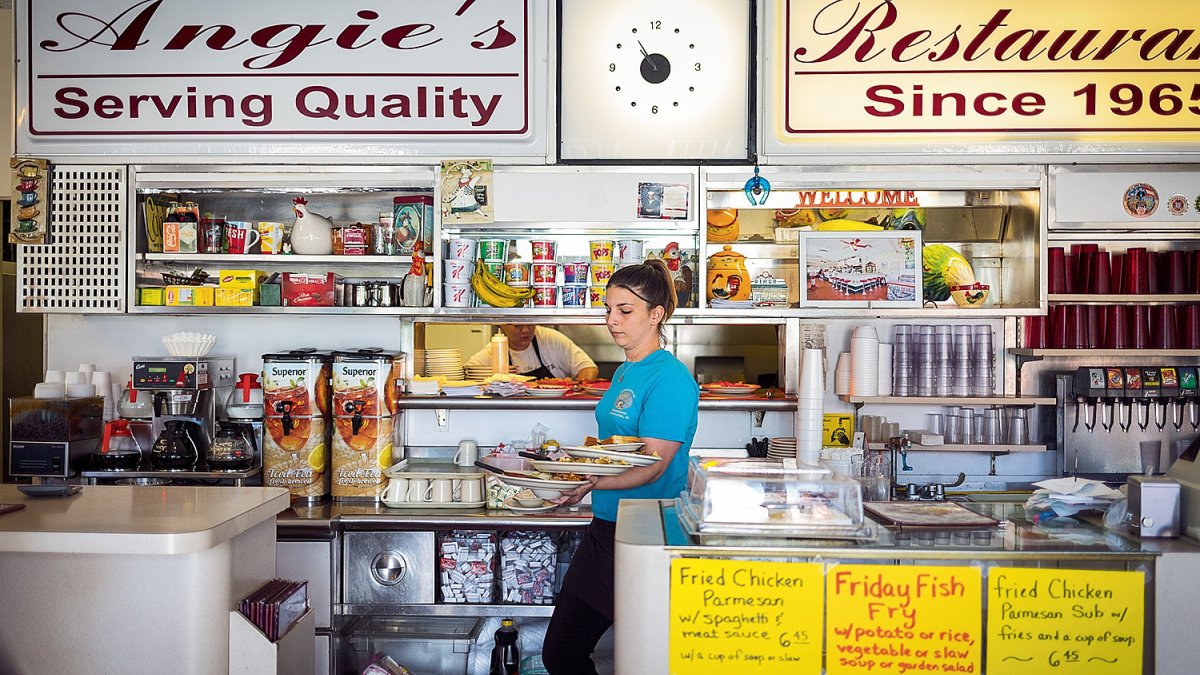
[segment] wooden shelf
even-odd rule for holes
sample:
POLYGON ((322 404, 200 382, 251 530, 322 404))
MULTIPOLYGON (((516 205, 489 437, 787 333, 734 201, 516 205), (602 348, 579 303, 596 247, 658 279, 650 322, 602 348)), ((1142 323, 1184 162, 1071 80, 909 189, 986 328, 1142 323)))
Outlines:
POLYGON ((1200 294, 1073 294, 1050 294, 1046 296, 1049 303, 1089 304, 1154 304, 1195 303, 1200 302, 1200 294))
POLYGON ((1055 405, 1058 400, 1054 397, 1024 397, 1004 396, 982 397, 932 397, 864 396, 842 395, 838 397, 843 401, 856 405, 869 404, 914 404, 937 405, 997 405, 1018 407, 1023 406, 1030 407, 1040 405, 1055 405))

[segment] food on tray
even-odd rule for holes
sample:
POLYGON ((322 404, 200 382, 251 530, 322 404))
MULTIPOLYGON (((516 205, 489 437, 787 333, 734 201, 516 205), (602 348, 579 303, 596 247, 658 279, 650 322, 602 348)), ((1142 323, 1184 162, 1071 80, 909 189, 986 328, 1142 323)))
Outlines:
POLYGON ((594 437, 589 436, 585 437, 584 447, 610 445, 616 445, 638 443, 642 442, 640 437, 632 436, 613 435, 607 438, 600 440, 594 437))
POLYGON ((576 473, 551 473, 540 471, 532 471, 528 473, 529 477, 541 480, 568 481, 583 481, 587 479, 576 473))
POLYGON ((543 378, 534 381, 527 386, 533 386, 539 388, 559 388, 572 387, 577 383, 569 378, 543 378))
POLYGON ((609 465, 630 465, 627 461, 605 457, 590 458, 574 457, 566 456, 552 461, 568 463, 568 462, 588 464, 609 465))

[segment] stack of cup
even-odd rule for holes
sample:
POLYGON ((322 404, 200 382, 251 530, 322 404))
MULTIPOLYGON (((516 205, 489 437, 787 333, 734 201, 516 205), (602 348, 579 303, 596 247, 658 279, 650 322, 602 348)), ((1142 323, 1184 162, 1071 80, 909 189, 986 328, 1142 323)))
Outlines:
POLYGON ((615 243, 612 239, 605 240, 593 240, 589 243, 590 259, 591 284, 589 294, 589 306, 594 307, 604 307, 607 284, 615 269, 614 256, 615 243))
POLYGON ((819 349, 805 349, 802 355, 798 397, 797 459, 800 463, 815 465, 819 464, 823 435, 823 408, 825 376, 823 351, 819 349))
POLYGON ((969 396, 971 389, 972 335, 971 326, 967 325, 953 326, 953 358, 951 372, 951 381, 950 394, 954 396, 969 396))
POLYGON ((876 329, 872 326, 858 326, 854 330, 851 341, 851 369, 852 373, 851 394, 858 396, 876 396, 878 391, 879 371, 879 341, 876 329))
POLYGON ((952 326, 948 325, 935 325, 935 395, 942 396, 950 396, 952 385, 951 380, 953 355, 952 326))
POLYGON ((838 356, 835 368, 835 381, 834 392, 836 396, 849 395, 851 391, 851 383, 852 377, 850 352, 841 352, 838 356))
POLYGON ((644 242, 641 240, 629 239, 617 240, 615 250, 616 264, 618 268, 623 267, 628 265, 639 264, 644 261, 644 242))
POLYGON ((558 265, 556 261, 556 240, 544 239, 531 241, 533 257, 531 269, 532 284, 535 291, 533 302, 534 307, 558 307, 558 265))
POLYGON ((565 261, 562 265, 562 279, 563 283, 561 291, 562 307, 586 307, 589 303, 589 284, 590 264, 585 260, 565 261))
POLYGON ((40 399, 59 399, 66 396, 65 379, 65 373, 61 370, 47 370, 44 377, 43 382, 36 384, 33 393, 33 397, 40 399))
POLYGON ((917 342, 914 348, 916 359, 916 395, 922 397, 931 397, 936 395, 936 339, 933 325, 918 325, 917 342))
POLYGON ((114 394, 111 372, 98 370, 91 373, 91 383, 93 386, 95 394, 104 398, 103 409, 103 417, 106 422, 117 418, 116 404, 117 398, 114 394))
POLYGON ((892 354, 893 362, 893 396, 913 396, 915 392, 913 351, 913 326, 909 324, 899 324, 894 327, 893 336, 894 342, 892 354))
POLYGON ((879 343, 878 348, 878 364, 877 395, 882 396, 889 396, 893 395, 893 345, 885 343, 879 343))
POLYGON ((475 295, 469 282, 477 259, 478 242, 472 239, 460 238, 450 240, 447 245, 447 257, 444 263, 443 306, 450 307, 469 307, 474 305, 475 295))
POLYGON ((976 325, 973 330, 972 341, 972 361, 971 396, 991 396, 994 390, 995 377, 992 341, 992 328, 987 325, 976 325))

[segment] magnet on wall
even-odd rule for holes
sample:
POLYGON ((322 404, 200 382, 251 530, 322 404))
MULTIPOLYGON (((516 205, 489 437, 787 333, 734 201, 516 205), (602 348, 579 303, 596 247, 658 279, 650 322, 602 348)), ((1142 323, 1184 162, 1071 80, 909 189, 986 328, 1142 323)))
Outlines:
POLYGON ((1176 216, 1183 216, 1188 210, 1188 201, 1185 195, 1181 194, 1174 194, 1168 200, 1167 207, 1170 214, 1176 216))
POLYGON ((36 245, 49 243, 48 222, 48 210, 46 206, 48 181, 44 180, 50 163, 46 159, 28 158, 13 158, 9 161, 12 172, 12 184, 20 194, 17 201, 18 208, 13 210, 9 225, 8 242, 14 244, 36 245))
POLYGON ((1126 190, 1123 196, 1122 203, 1125 211, 1131 216, 1138 218, 1150 217, 1156 210, 1159 204, 1159 194, 1154 187, 1146 183, 1135 183, 1126 190))

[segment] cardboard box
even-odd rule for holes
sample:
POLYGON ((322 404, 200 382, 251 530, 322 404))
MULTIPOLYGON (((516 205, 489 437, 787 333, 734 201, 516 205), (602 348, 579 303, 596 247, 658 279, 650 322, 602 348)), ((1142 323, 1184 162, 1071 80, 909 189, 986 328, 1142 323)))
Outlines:
POLYGON ((266 279, 267 275, 265 272, 251 269, 224 269, 219 271, 219 287, 223 288, 246 289, 254 289, 266 279))
POLYGON ((215 305, 225 307, 247 307, 255 305, 259 294, 256 289, 227 288, 217 288, 215 296, 215 305))
POLYGON ((283 273, 281 286, 283 306, 314 307, 330 307, 336 305, 336 286, 342 283, 342 277, 333 273, 315 274, 283 273))
POLYGON ((259 286, 259 293, 258 304, 262 306, 281 306, 282 302, 282 291, 280 283, 265 283, 259 286))
POLYGON ((139 293, 138 305, 142 306, 161 306, 165 305, 166 299, 166 291, 165 287, 143 287, 138 289, 139 293))
POLYGON ((167 286, 165 296, 165 306, 214 306, 215 288, 208 286, 167 286))

